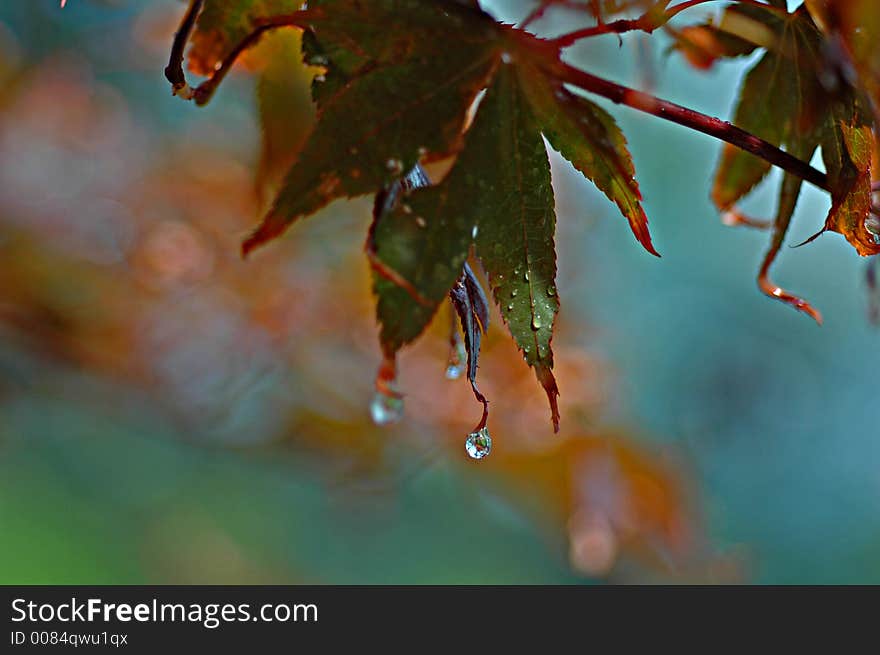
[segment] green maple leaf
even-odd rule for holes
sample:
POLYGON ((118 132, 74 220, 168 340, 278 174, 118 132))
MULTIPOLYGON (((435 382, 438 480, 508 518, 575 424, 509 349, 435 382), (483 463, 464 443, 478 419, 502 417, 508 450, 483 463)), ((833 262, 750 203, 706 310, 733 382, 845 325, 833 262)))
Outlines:
POLYGON ((464 146, 448 176, 434 187, 414 189, 377 221, 374 230, 375 257, 396 276, 377 274, 376 281, 381 338, 387 355, 391 355, 422 332, 458 276, 472 246, 485 270, 498 308, 527 363, 533 367, 550 400, 554 425, 559 425, 551 343, 559 301, 556 287, 555 210, 549 162, 542 135, 613 200, 629 220, 635 234, 650 252, 654 253, 624 137, 610 116, 588 100, 574 96, 512 49, 499 55, 492 82, 482 100, 464 146))

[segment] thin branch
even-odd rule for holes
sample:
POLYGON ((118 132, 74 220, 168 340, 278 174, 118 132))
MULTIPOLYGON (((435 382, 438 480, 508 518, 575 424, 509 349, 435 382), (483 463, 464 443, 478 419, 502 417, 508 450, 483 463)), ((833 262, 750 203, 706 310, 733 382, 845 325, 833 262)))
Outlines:
MULTIPOLYGON (((606 34, 620 34, 632 31, 642 31, 649 34, 665 25, 680 13, 693 7, 718 0, 688 0, 663 11, 650 10, 635 19, 620 19, 577 30, 549 40, 554 46, 561 49, 571 46, 580 40, 606 34)), ((740 4, 762 7, 770 11, 783 11, 758 0, 736 0, 740 4)))
POLYGON ((708 135, 744 150, 796 176, 825 191, 831 190, 826 174, 768 142, 728 122, 604 79, 558 61, 552 63, 553 73, 558 79, 588 92, 602 96, 612 101, 708 135))

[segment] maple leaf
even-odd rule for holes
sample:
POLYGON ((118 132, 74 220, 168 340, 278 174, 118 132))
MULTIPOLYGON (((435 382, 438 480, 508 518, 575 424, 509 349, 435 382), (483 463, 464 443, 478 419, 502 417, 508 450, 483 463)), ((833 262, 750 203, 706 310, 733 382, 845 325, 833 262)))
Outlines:
MULTIPOLYGON (((805 6, 789 14, 784 0, 772 0, 769 7, 737 6, 727 10, 718 26, 701 26, 727 36, 731 48, 712 51, 717 56, 740 56, 761 45, 767 51, 745 76, 740 92, 734 120, 738 126, 806 161, 821 147, 832 198, 832 207, 822 231, 830 230, 843 233, 861 255, 876 254, 880 248, 864 225, 871 212, 871 128, 859 92, 848 85, 829 85, 826 39, 805 6)), ((735 222, 757 223, 739 215, 734 206, 766 177, 771 167, 768 162, 731 146, 723 148, 712 191, 712 198, 718 208, 735 222)), ((758 277, 759 286, 764 293, 807 313, 821 323, 821 315, 805 301, 778 287, 769 279, 769 271, 784 241, 803 182, 789 173, 783 177, 770 248, 765 256, 758 277)))
POLYGON ((382 342, 389 356, 421 333, 456 279, 472 245, 487 274, 494 298, 508 329, 548 395, 554 425, 558 428, 557 387, 553 374, 552 334, 559 303, 555 279, 555 212, 549 162, 542 135, 617 204, 648 251, 654 252, 624 138, 611 117, 594 104, 567 91, 563 85, 532 64, 513 42, 509 49, 499 53, 490 86, 482 100, 463 147, 447 177, 434 187, 414 189, 376 223, 373 240, 376 259, 396 276, 378 274, 376 286, 382 342))
MULTIPOLYGON (((340 197, 352 197, 384 189, 377 198, 367 249, 376 273, 375 288, 381 340, 387 362, 422 333, 450 291, 462 323, 469 354, 469 375, 478 399, 483 400, 474 383, 479 344, 469 327, 474 302, 461 275, 472 247, 487 273, 497 305, 511 334, 548 395, 554 426, 558 429, 557 386, 552 372, 553 358, 550 344, 559 303, 555 283, 555 211, 548 159, 543 137, 614 202, 625 216, 638 240, 655 255, 625 139, 608 113, 569 90, 548 71, 531 62, 531 54, 511 29, 500 25, 479 10, 451 2, 321 0, 310 3, 303 45, 304 62, 324 68, 311 87, 318 110, 317 122, 292 167, 268 216, 242 246, 245 253, 284 232, 292 223, 340 197), (420 163, 457 155, 450 173, 435 186, 428 186, 420 163), (470 129, 464 131, 468 110, 482 88, 487 88, 470 129)), ((396 367, 385 363, 383 376, 396 367)))

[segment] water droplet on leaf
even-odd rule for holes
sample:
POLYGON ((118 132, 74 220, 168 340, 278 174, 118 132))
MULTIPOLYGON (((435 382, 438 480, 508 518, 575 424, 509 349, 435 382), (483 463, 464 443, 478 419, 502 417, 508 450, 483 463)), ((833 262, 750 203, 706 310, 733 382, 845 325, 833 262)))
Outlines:
POLYGON ((876 243, 880 244, 880 217, 872 215, 865 219, 864 224, 865 229, 871 234, 875 242, 876 243))
POLYGON ((469 434, 466 440, 465 445, 466 451, 469 457, 473 459, 481 459, 489 455, 492 445, 492 441, 487 427, 483 427, 479 431, 469 434))
POLYGON ((542 326, 542 322, 541 318, 538 314, 534 314, 532 320, 532 328, 535 330, 539 330, 542 326))
POLYGON ((402 419, 404 411, 404 402, 402 397, 377 391, 372 400, 370 407, 371 418, 376 425, 383 426, 398 422, 402 419))

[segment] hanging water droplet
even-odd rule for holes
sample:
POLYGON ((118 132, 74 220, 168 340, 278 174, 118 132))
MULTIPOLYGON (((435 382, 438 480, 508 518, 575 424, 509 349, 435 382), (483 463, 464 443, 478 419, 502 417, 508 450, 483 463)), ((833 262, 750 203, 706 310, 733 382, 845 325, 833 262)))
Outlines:
POLYGON ((389 159, 386 163, 386 168, 395 175, 399 174, 403 172, 403 163, 398 159, 389 159))
POLYGON ((377 391, 372 400, 370 407, 371 418, 376 425, 383 426, 398 422, 402 419, 404 412, 404 402, 402 397, 377 391))
POLYGON ((466 453, 473 459, 481 459, 489 455, 492 445, 492 441, 487 427, 483 427, 479 431, 469 434, 465 443, 466 453))

